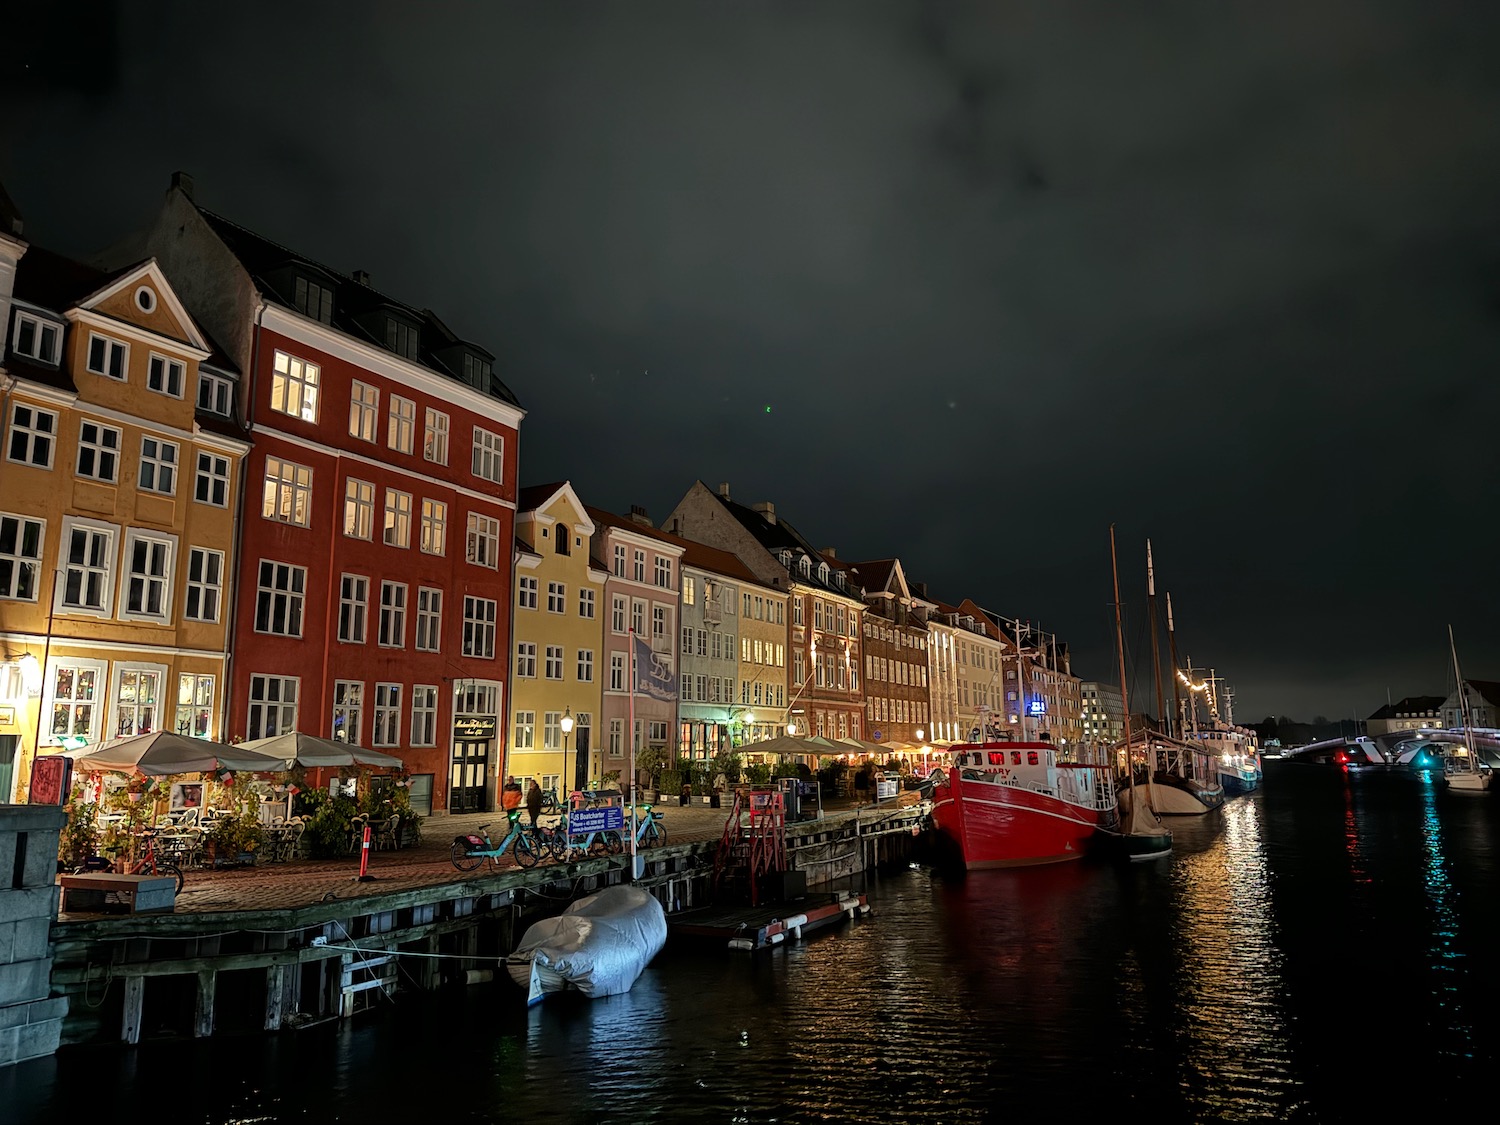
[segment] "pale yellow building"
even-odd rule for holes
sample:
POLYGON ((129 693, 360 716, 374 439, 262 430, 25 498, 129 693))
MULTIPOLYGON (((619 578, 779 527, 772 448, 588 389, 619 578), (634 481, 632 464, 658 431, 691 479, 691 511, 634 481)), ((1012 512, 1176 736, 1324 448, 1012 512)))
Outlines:
POLYGON ((580 783, 595 784, 599 777, 601 748, 597 731, 601 697, 602 616, 606 575, 592 566, 590 547, 596 527, 569 482, 520 489, 518 501, 515 570, 516 575, 509 753, 504 773, 525 784, 531 777, 563 798, 580 783))
POLYGON ((0 800, 24 797, 34 754, 164 729, 202 738, 219 736, 229 653, 227 642, 241 461, 249 446, 235 416, 237 369, 190 319, 154 259, 108 275, 35 247, 23 247, 17 258, 5 329, 5 444, 0 475, 0 800))

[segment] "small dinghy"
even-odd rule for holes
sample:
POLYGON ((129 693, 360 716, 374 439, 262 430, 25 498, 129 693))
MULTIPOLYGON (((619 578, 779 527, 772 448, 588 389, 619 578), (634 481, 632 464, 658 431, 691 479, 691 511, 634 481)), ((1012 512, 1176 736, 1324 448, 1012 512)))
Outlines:
POLYGON ((547 994, 573 990, 594 998, 627 992, 653 957, 666 944, 667 928, 663 908, 651 894, 632 886, 612 886, 576 901, 561 915, 536 922, 528 928, 517 950, 507 958, 506 968, 517 985, 528 990, 528 1006, 540 1002, 547 994))

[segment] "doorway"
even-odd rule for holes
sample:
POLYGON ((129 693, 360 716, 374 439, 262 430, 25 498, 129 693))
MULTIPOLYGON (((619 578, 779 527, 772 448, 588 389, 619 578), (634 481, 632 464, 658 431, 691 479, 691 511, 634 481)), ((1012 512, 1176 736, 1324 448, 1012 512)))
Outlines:
POLYGON ((476 741, 457 741, 454 747, 450 771, 449 800, 449 811, 455 813, 487 811, 487 799, 488 740, 476 741))

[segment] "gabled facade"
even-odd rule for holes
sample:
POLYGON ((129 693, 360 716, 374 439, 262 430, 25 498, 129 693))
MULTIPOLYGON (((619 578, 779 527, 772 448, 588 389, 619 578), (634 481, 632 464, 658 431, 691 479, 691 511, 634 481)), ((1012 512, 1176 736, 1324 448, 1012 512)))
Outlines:
POLYGON ((585 510, 598 529, 593 539, 593 568, 605 573, 603 648, 606 672, 601 703, 604 775, 628 779, 630 749, 633 742, 636 752, 652 747, 674 759, 679 749, 678 699, 663 701, 631 690, 631 637, 639 637, 647 643, 651 656, 675 676, 679 672, 678 627, 681 615, 679 578, 684 547, 676 540, 653 529, 643 510, 635 509, 630 517, 621 517, 590 506, 585 510), (632 694, 634 723, 631 728, 632 694))
POLYGON ((785 718, 789 733, 820 735, 831 740, 849 736, 862 737, 866 728, 863 689, 862 617, 865 606, 845 569, 830 562, 831 551, 818 551, 789 524, 777 517, 773 504, 763 503, 748 507, 731 500, 727 483, 715 493, 699 480, 688 491, 664 525, 677 535, 727 551, 739 558, 763 585, 788 592, 788 701, 785 718))
POLYGON ((514 638, 510 754, 505 773, 522 781, 529 778, 562 797, 581 785, 588 786, 600 779, 601 753, 595 735, 602 699, 603 614, 606 574, 592 564, 591 545, 597 529, 569 482, 522 488, 517 523, 514 608, 514 638))
POLYGON ((941 602, 928 599, 925 587, 919 586, 921 602, 925 611, 928 631, 929 673, 929 696, 932 713, 931 728, 926 736, 929 743, 948 744, 966 739, 969 730, 961 722, 959 704, 957 649, 959 630, 954 623, 956 609, 941 602))
POLYGON ((912 594, 898 558, 847 564, 851 582, 861 590, 866 607, 862 620, 864 663, 865 727, 868 739, 880 743, 906 743, 917 747, 933 738, 929 647, 930 637, 925 608, 912 594))
MULTIPOLYGON (((1366 720, 1366 733, 1372 737, 1407 730, 1416 730, 1441 727, 1444 722, 1445 697, 1439 696, 1406 697, 1395 703, 1385 705, 1366 720)), ((1457 696, 1455 692, 1452 697, 1454 710, 1458 711, 1457 696)))
POLYGON ((160 264, 151 259, 108 274, 32 247, 16 268, 4 331, 4 366, 12 383, 5 397, 5 451, 0 467, 0 621, 7 656, 0 666, 0 714, 12 721, 0 728, 0 801, 23 795, 33 754, 164 729, 203 738, 222 736, 234 546, 234 505, 249 444, 231 418, 198 410, 201 383, 236 382, 239 372, 188 314, 160 264))
MULTIPOLYGON (((1491 728, 1500 727, 1500 682, 1467 679, 1463 684, 1462 691, 1467 697, 1468 721, 1471 726, 1477 728, 1491 728)), ((1459 690, 1455 689, 1444 700, 1441 708, 1443 727, 1451 729, 1461 728, 1466 720, 1463 711, 1464 706, 1459 690)))
POLYGON ((1020 714, 1015 679, 1014 645, 1007 645, 994 621, 973 600, 965 599, 948 615, 950 624, 955 628, 956 672, 960 728, 966 740, 972 741, 1019 737, 1020 714))
POLYGON ((178 176, 148 239, 192 310, 228 346, 246 375, 243 395, 255 448, 247 459, 228 733, 251 739, 295 729, 379 748, 399 756, 413 776, 412 801, 420 813, 491 808, 504 761, 513 595, 517 435, 523 413, 508 388, 494 376, 491 352, 456 338, 433 314, 386 297, 360 272, 345 275, 196 206, 188 179, 178 176))

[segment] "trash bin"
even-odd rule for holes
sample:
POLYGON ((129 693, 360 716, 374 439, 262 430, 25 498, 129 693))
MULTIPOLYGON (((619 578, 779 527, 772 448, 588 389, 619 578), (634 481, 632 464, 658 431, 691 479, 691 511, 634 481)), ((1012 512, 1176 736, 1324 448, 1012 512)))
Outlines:
POLYGON ((789 821, 796 821, 801 819, 801 786, 798 778, 792 777, 778 778, 778 786, 782 793, 786 816, 789 821))

